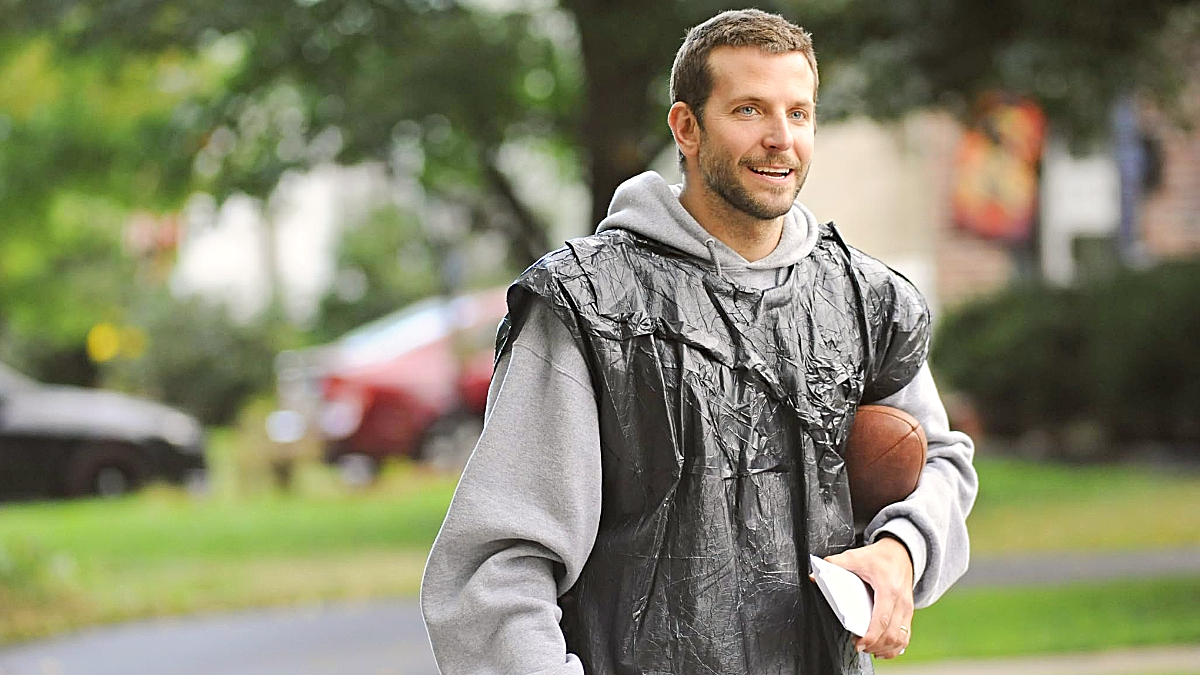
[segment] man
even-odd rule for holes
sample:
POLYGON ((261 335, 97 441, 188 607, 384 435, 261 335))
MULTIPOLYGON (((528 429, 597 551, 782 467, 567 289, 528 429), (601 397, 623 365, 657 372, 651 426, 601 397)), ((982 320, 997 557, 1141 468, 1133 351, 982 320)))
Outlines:
POLYGON ((910 643, 913 606, 931 603, 967 568, 966 520, 976 489, 970 438, 951 431, 927 367, 929 316, 917 291, 898 274, 847 245, 795 200, 809 170, 814 144, 817 68, 809 35, 779 17, 752 10, 723 13, 690 31, 673 64, 670 125, 680 153, 685 182, 672 187, 650 172, 621 185, 598 232, 546 256, 523 274, 510 291, 483 434, 462 478, 426 570, 421 604, 442 674, 613 675, 719 673, 726 675, 871 673, 870 656, 895 657, 910 643), (914 495, 881 511, 856 541, 841 450, 859 403, 881 403, 907 410, 923 423, 929 440, 928 460, 914 495), (855 571, 874 588, 875 608, 867 635, 857 638, 843 629, 807 576, 810 552, 855 571))

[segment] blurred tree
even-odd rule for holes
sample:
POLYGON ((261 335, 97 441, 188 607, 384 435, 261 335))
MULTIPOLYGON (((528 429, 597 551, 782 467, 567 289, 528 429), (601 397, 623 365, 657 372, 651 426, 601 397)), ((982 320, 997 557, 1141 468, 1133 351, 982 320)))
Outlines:
POLYGON ((274 378, 273 364, 275 355, 288 336, 277 335, 279 328, 264 322, 241 324, 230 318, 227 308, 195 298, 177 299, 163 286, 139 290, 130 321, 146 332, 145 354, 137 358, 117 358, 104 366, 110 383, 118 388, 139 391, 195 415, 205 424, 231 424, 248 398, 271 389, 274 378))
POLYGON ((226 54, 238 67, 219 96, 196 98, 180 106, 173 120, 182 136, 204 138, 202 148, 178 148, 191 160, 200 185, 220 197, 237 190, 261 197, 269 193, 284 171, 325 162, 385 161, 398 176, 415 172, 432 195, 470 204, 477 227, 507 230, 519 260, 527 264, 549 248, 545 222, 520 195, 519 180, 503 168, 500 157, 504 144, 540 141, 567 175, 577 175, 581 159, 587 168, 581 178, 592 185, 594 214, 602 216, 616 184, 646 166, 671 140, 665 126, 667 71, 684 29, 720 8, 718 2, 664 3, 567 1, 562 9, 518 1, 500 12, 450 0, 265 0, 251 4, 226 0, 0 0, 0 8, 16 30, 52 31, 66 51, 103 54, 117 64, 127 54, 158 54, 181 50, 226 54))
MULTIPOLYGON (((1038 102, 1055 128, 1073 140, 1086 141, 1108 132, 1114 102, 1131 93, 1143 93, 1170 103, 1200 62, 1200 3, 1195 0, 1100 0, 1093 2, 1044 2, 1040 0, 1000 0, 983 4, 969 0, 908 0, 885 2, 870 0, 835 0, 838 10, 824 14, 820 25, 813 25, 821 54, 832 67, 823 76, 825 102, 840 112, 860 112, 884 119, 895 118, 913 109, 936 105, 966 116, 981 94, 998 90, 1026 96, 1038 102)), ((801 17, 808 3, 794 2, 801 17)))
POLYGON ((1200 260, 1165 262, 1151 269, 1127 270, 1074 287, 1060 287, 1039 282, 1015 286, 957 308, 940 320, 931 359, 938 378, 969 398, 990 436, 1040 438, 1050 442, 1037 450, 1049 457, 1095 459, 1130 451, 1145 441, 1159 441, 1178 456, 1200 460, 1200 354, 1193 346, 1200 327, 1200 260))
POLYGON ((426 190, 472 205, 479 227, 507 227, 521 257, 532 260, 547 248, 545 227, 517 196, 510 177, 498 166, 498 150, 505 142, 529 137, 558 138, 574 126, 569 122, 577 106, 561 55, 529 14, 470 11, 453 3, 392 0, 265 0, 254 3, 189 0, 7 0, 0 8, 15 29, 53 31, 67 52, 101 54, 117 65, 129 54, 160 54, 180 50, 217 52, 236 65, 236 73, 217 96, 199 96, 179 106, 171 122, 186 136, 203 138, 201 147, 163 149, 168 152, 180 151, 195 171, 196 184, 221 198, 237 190, 261 198, 269 194, 285 171, 329 162, 385 161, 398 175, 419 174, 426 190))
POLYGON ((96 371, 77 367, 84 336, 97 321, 119 318, 133 284, 136 262, 122 250, 129 209, 164 207, 183 195, 190 170, 170 163, 171 153, 148 155, 146 148, 170 148, 169 118, 177 104, 211 81, 202 64, 168 53, 122 61, 116 69, 94 55, 56 55, 51 41, 45 36, 0 34, 0 223, 0 352, 37 376, 51 381, 89 383, 96 371), (177 76, 173 90, 155 86, 171 73, 177 76))
POLYGON ((336 274, 334 282, 320 301, 311 337, 317 342, 329 342, 351 329, 439 291, 439 273, 432 247, 413 215, 394 209, 384 209, 371 214, 366 220, 343 234, 336 258, 336 274))
MULTIPOLYGON (((579 35, 579 57, 582 63, 585 92, 578 139, 589 159, 589 174, 592 191, 592 223, 598 223, 605 215, 613 192, 622 181, 644 170, 672 140, 666 125, 670 66, 686 30, 726 7, 724 3, 707 0, 688 2, 643 2, 639 0, 562 0, 562 6, 573 16, 579 35)), ((766 9, 772 9, 770 2, 758 5, 766 9)))
MULTIPOLYGON (((634 0, 562 0, 558 7, 541 2, 482 3, 445 0, 120 0, 0 0, 0 11, 13 31, 51 31, 67 51, 98 54, 118 65, 131 54, 209 53, 225 59, 235 71, 217 96, 201 94, 179 104, 170 119, 170 138, 200 138, 200 144, 160 144, 164 164, 191 166, 200 185, 220 196, 236 190, 262 197, 269 193, 284 171, 327 162, 385 161, 396 175, 416 175, 431 194, 471 206, 476 228, 496 228, 509 233, 516 256, 526 263, 549 248, 544 219, 521 195, 519 180, 500 160, 506 144, 538 141, 568 176, 585 166, 580 178, 591 185, 593 221, 601 217, 617 183, 642 169, 671 141, 664 122, 668 68, 685 29, 724 7, 714 0, 650 3, 634 0)), ((888 119, 924 105, 946 106, 965 115, 979 92, 997 88, 1030 95, 1043 104, 1053 124, 1081 135, 1105 126, 1111 101, 1137 86, 1167 92, 1183 71, 1161 52, 1164 29, 1196 19, 1197 0, 1146 0, 1142 2, 1056 3, 1010 0, 984 5, 968 0, 778 0, 759 4, 798 20, 816 34, 824 70, 823 111, 825 118, 861 112, 888 119)))

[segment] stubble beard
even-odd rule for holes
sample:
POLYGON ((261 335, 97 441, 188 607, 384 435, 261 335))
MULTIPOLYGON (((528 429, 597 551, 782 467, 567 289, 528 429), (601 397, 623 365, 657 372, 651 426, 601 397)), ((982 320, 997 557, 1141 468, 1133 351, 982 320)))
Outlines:
MULTIPOLYGON (((773 220, 788 213, 807 177, 807 166, 796 167, 792 162, 771 156, 760 159, 745 159, 740 162, 735 162, 713 151, 702 134, 700 150, 700 164, 701 174, 707 188, 732 208, 760 221, 773 220), (757 198, 739 181, 736 173, 738 168, 753 165, 766 165, 789 166, 798 176, 798 181, 786 205, 773 205, 757 198)), ((785 194, 789 189, 782 185, 772 190, 777 194, 785 194)))

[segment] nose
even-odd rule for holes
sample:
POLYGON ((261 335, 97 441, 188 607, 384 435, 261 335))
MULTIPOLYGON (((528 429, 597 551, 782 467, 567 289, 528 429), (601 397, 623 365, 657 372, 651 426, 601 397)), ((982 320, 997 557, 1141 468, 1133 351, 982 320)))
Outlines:
POLYGON ((785 115, 772 115, 765 118, 766 129, 762 141, 764 147, 773 150, 783 150, 791 148, 794 142, 793 130, 789 121, 785 115))

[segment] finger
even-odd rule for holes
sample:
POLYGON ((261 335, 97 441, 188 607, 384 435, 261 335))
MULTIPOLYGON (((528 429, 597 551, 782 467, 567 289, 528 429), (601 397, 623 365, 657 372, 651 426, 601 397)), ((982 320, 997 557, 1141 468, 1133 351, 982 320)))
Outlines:
POLYGON ((906 619, 894 618, 892 624, 887 632, 876 644, 874 654, 880 658, 890 659, 904 653, 911 640, 911 615, 906 619))
POLYGON ((902 587, 907 588, 911 582, 902 577, 898 579, 892 566, 881 566, 882 559, 876 553, 884 549, 867 548, 852 549, 842 553, 826 557, 826 561, 839 565, 857 574, 866 582, 873 592, 874 607, 867 632, 856 641, 856 649, 879 656, 885 655, 894 656, 907 646, 908 638, 900 628, 901 624, 907 627, 912 617, 911 595, 902 591, 902 587))
POLYGON ((871 623, 867 634, 857 641, 856 645, 860 650, 880 656, 888 654, 894 655, 908 646, 911 639, 911 623, 913 616, 913 608, 908 596, 902 593, 891 592, 877 597, 871 623))
POLYGON ((906 647, 911 639, 911 624, 913 619, 914 611, 911 594, 892 589, 887 592, 886 598, 881 597, 876 601, 884 605, 881 610, 886 609, 890 603, 889 619, 888 623, 880 637, 873 646, 876 654, 891 651, 897 651, 906 647))
POLYGON ((895 649, 889 650, 875 654, 875 657, 879 659, 892 659, 904 654, 906 648, 895 649))
POLYGON ((903 638, 896 638, 892 632, 888 632, 873 644, 862 650, 881 658, 890 658, 899 654, 907 645, 903 638))
POLYGON ((886 645, 883 641, 892 622, 891 609, 877 601, 866 633, 856 641, 856 648, 860 651, 874 654, 890 645, 886 645))
POLYGON ((863 651, 875 654, 892 647, 897 641, 896 634, 900 632, 895 624, 897 619, 908 619, 902 615, 897 616, 898 595, 892 588, 884 586, 874 589, 873 606, 872 614, 867 632, 858 642, 858 647, 863 651))
POLYGON ((861 549, 849 549, 843 552, 824 557, 824 560, 849 570, 857 572, 863 567, 863 557, 861 554, 861 549))

